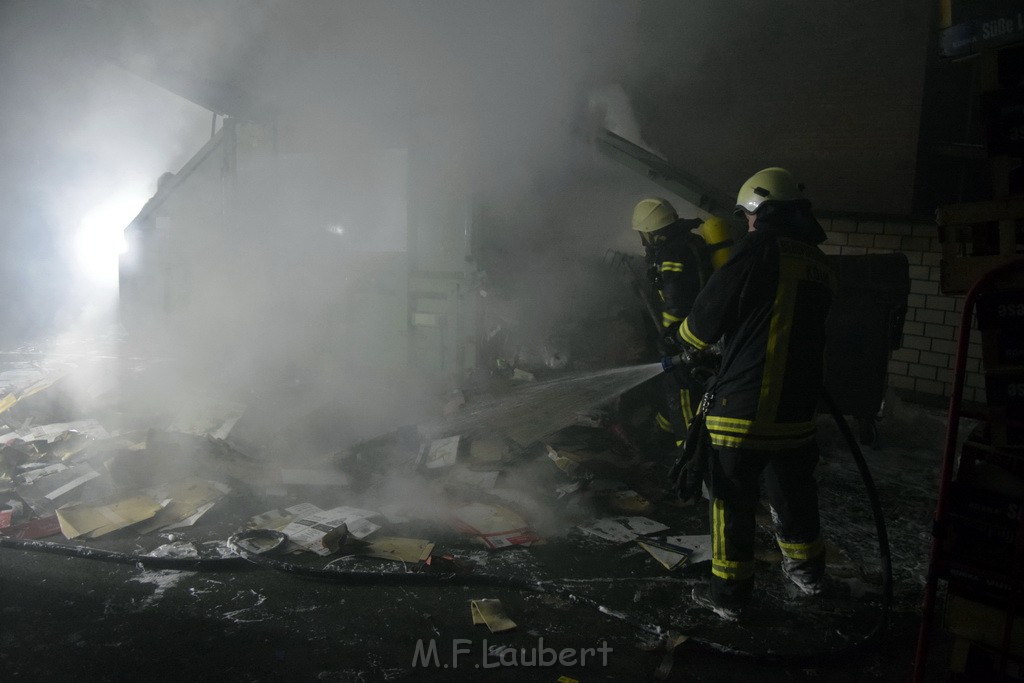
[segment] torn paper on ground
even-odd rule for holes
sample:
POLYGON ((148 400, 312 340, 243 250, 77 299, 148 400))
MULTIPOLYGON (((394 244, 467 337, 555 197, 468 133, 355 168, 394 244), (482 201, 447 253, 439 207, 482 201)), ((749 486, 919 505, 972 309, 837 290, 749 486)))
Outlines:
POLYGON ((517 545, 528 546, 541 540, 530 531, 525 521, 514 512, 501 506, 478 503, 472 503, 458 508, 452 513, 451 518, 453 526, 464 533, 479 536, 487 547, 492 549, 517 545))
POLYGON ((0 435, 0 444, 16 438, 27 442, 38 441, 45 441, 50 444, 66 433, 72 431, 98 439, 106 439, 110 436, 106 429, 94 419, 40 425, 23 430, 17 430, 0 435))
POLYGON ((40 467, 36 467, 22 471, 18 476, 22 483, 27 484, 31 484, 36 480, 42 477, 59 472, 67 470, 67 466, 60 463, 40 467))
POLYGON ((18 495, 38 514, 43 515, 52 513, 61 502, 62 497, 68 496, 89 481, 101 475, 87 464, 83 463, 67 469, 49 474, 28 485, 18 486, 18 495))
POLYGON ((670 572, 686 564, 693 551, 692 548, 671 544, 661 540, 650 538, 640 538, 637 543, 670 572))
POLYGON ((664 542, 676 546, 680 546, 693 549, 689 559, 690 564, 711 560, 712 554, 712 547, 710 534, 703 535, 669 535, 663 537, 664 542))
POLYGON ((471 615, 474 625, 485 624, 492 634, 510 630, 516 628, 516 623, 506 615, 499 599, 477 599, 470 601, 471 615))
POLYGON ((638 537, 656 533, 667 530, 668 526, 644 517, 618 517, 614 518, 602 518, 576 527, 585 533, 617 543, 621 543, 633 541, 638 537))
POLYGON ((424 446, 420 459, 423 465, 428 469, 435 469, 453 466, 457 461, 458 450, 461 437, 457 435, 432 441, 429 445, 424 446))
POLYGON ((351 536, 358 539, 362 539, 380 528, 380 525, 370 522, 367 518, 377 516, 375 512, 342 506, 325 511, 310 505, 303 515, 287 525, 282 531, 295 543, 303 549, 322 555, 327 555, 331 552, 321 544, 324 535, 342 525, 346 525, 351 536))

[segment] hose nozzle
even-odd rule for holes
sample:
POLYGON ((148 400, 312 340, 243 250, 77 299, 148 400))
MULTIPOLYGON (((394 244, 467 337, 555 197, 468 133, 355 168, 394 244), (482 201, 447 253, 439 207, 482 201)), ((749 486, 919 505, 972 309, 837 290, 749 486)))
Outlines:
POLYGON ((668 372, 676 368, 692 367, 695 363, 695 359, 689 352, 685 350, 676 355, 662 357, 661 362, 662 368, 664 372, 668 372))

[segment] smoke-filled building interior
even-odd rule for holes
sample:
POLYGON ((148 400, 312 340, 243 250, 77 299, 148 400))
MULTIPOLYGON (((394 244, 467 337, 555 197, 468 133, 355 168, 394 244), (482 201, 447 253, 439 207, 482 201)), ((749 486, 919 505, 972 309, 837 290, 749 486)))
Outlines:
POLYGON ((0 4, 0 273, 0 675, 5 680, 542 680, 791 681, 1020 680, 1024 677, 1024 259, 1024 11, 1016 0, 868 0, 856 3, 638 0, 3 0, 0 4))

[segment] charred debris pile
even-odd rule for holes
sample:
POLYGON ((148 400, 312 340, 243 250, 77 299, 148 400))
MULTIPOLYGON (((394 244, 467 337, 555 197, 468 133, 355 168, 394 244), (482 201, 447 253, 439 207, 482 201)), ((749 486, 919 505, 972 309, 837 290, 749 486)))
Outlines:
MULTIPOLYGON (((147 416, 148 424, 108 408, 97 408, 96 417, 87 417, 61 395, 73 366, 9 365, 0 377, 0 533, 12 538, 37 539, 74 546, 115 548, 140 555, 190 558, 231 554, 223 540, 241 529, 263 528, 283 532, 296 562, 354 562, 388 571, 389 563, 401 562, 402 571, 430 571, 434 565, 470 569, 498 550, 568 544, 604 553, 627 548, 631 569, 674 570, 700 560, 706 544, 702 506, 681 507, 668 492, 665 474, 672 442, 653 442, 644 386, 579 415, 542 439, 520 422, 512 428, 472 419, 474 406, 500 399, 544 382, 544 368, 514 373, 515 361, 499 361, 487 387, 453 393, 432 424, 405 426, 360 443, 316 456, 289 457, 287 440, 268 445, 262 436, 273 429, 273 418, 230 400, 195 400, 174 415, 147 416)), ((295 434, 294 424, 279 432, 295 434)))

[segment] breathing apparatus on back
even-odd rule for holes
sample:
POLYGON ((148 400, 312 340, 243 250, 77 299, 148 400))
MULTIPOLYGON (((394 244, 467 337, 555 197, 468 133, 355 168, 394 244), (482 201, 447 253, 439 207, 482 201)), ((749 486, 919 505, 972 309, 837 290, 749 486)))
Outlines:
POLYGON ((699 232, 707 245, 713 270, 717 270, 728 260, 733 242, 728 224, 721 217, 711 216, 700 225, 699 232))

